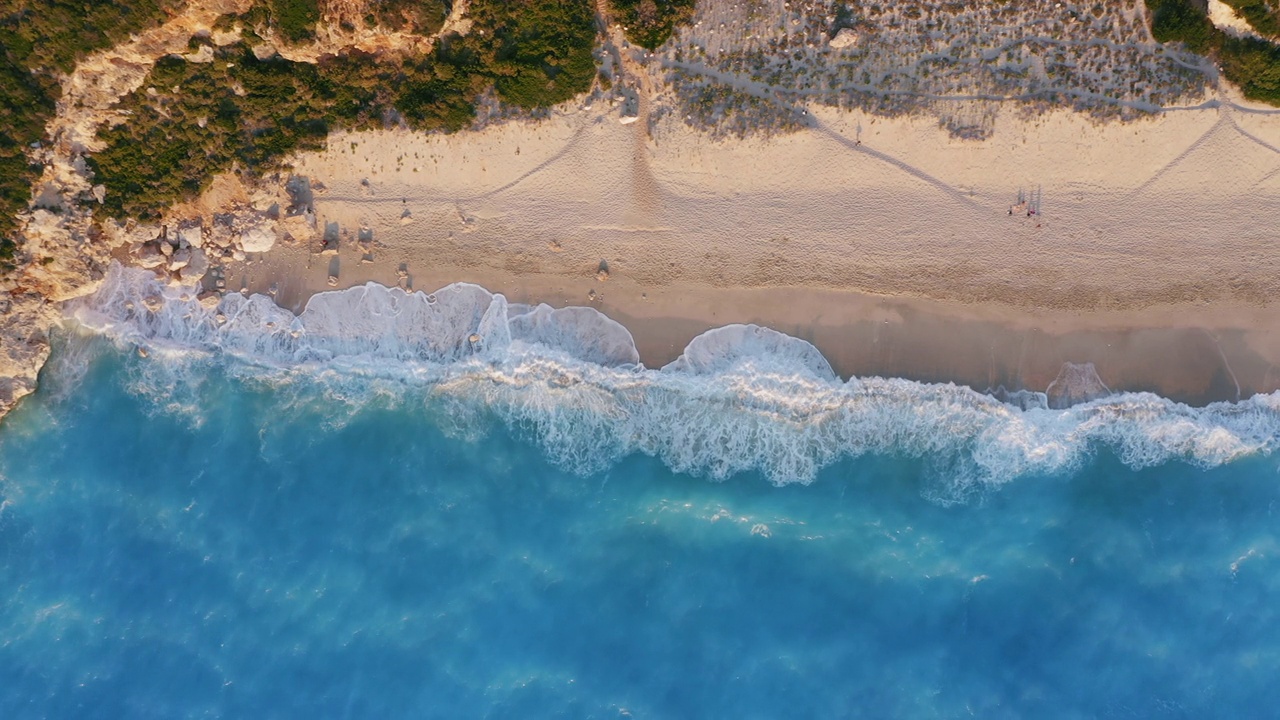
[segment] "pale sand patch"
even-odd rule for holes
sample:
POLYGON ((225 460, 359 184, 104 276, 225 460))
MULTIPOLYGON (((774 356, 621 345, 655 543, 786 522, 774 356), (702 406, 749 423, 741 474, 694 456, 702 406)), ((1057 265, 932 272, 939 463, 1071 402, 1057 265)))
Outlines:
POLYGON ((1236 37, 1254 37, 1262 39, 1261 35, 1243 18, 1230 6, 1220 0, 1208 0, 1208 16, 1211 22, 1219 29, 1236 37))
MULTIPOLYGON (((1270 304, 1280 286, 1280 257, 1274 220, 1280 212, 1280 115, 1225 97, 1218 107, 1173 111, 1136 123, 1099 125, 1067 111, 1021 121, 1003 112, 992 139, 979 142, 954 140, 926 119, 889 120, 819 108, 811 130, 772 139, 715 142, 667 118, 646 139, 644 123, 622 126, 607 109, 577 109, 538 123, 518 123, 450 136, 389 132, 334 135, 327 151, 298 157, 295 171, 327 186, 314 199, 320 226, 336 222, 348 237, 338 257, 338 287, 374 280, 395 285, 403 263, 415 288, 428 290, 459 280, 476 282, 520 301, 594 305, 635 327, 644 360, 652 366, 672 357, 694 329, 740 321, 757 322, 816 341, 844 373, 882 373, 985 385, 984 377, 1042 390, 1063 360, 1094 361, 1111 387, 1167 388, 1188 398, 1224 395, 1221 364, 1233 354, 1256 371, 1233 371, 1243 391, 1275 388, 1280 349, 1270 304), (872 336, 856 330, 881 313, 910 318, 934 335, 901 342, 927 357, 919 360, 850 348, 872 336), (1056 339, 1033 368, 1001 356, 1007 338, 1032 332, 1056 339), (1134 353, 1137 346, 1185 355, 1194 379, 1134 353), (1008 214, 1020 191, 1041 199, 1041 215, 1008 214), (1128 338, 1128 355, 1102 356, 1117 332, 1128 338), (1132 327, 1175 334, 1133 345, 1132 327), (984 340, 987 356, 957 338, 963 329, 984 340), (601 259, 609 264, 608 280, 595 278, 601 259), (1212 341, 1229 336, 1234 345, 1220 352, 1212 341)), ((231 282, 257 291, 278 282, 281 302, 298 306, 312 293, 329 288, 330 259, 311 255, 320 247, 279 248, 231 282)))

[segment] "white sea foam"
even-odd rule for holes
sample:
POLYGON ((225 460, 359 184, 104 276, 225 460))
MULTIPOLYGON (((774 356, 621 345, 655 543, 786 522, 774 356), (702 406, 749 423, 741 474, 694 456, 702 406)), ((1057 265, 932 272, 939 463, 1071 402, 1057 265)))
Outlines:
POLYGON ((594 472, 635 451, 659 457, 675 470, 719 479, 757 469, 775 483, 808 482, 833 461, 872 452, 927 456, 939 462, 955 492, 1005 482, 1022 475, 1070 471, 1099 446, 1108 447, 1133 468, 1178 459, 1208 467, 1274 448, 1280 435, 1280 393, 1195 409, 1148 393, 1116 394, 1060 409, 1049 409, 1041 394, 1018 394, 1014 405, 960 386, 878 378, 838 379, 813 345, 765 328, 735 324, 695 337, 680 358, 659 371, 642 367, 627 330, 592 309, 516 306, 476 285, 454 284, 430 294, 371 285, 315 295, 297 318, 264 296, 227 295, 215 310, 201 306, 194 290, 164 287, 145 271, 114 268, 99 293, 75 304, 70 313, 82 325, 119 341, 148 347, 161 365, 189 356, 230 357, 242 365, 343 378, 391 378, 425 388, 432 401, 443 403, 462 425, 486 411, 537 440, 555 462, 575 472, 594 472))

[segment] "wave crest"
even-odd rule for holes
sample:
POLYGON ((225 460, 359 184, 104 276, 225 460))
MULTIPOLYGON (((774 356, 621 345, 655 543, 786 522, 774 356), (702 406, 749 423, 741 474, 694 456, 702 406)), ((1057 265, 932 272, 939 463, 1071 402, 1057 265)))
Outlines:
POLYGON ((1021 397, 1015 405, 961 386, 879 378, 839 380, 816 348, 802 340, 752 325, 731 325, 695 337, 680 358, 660 370, 643 368, 627 329, 593 309, 520 306, 473 284, 454 284, 430 294, 371 285, 315 295, 297 317, 262 296, 226 295, 215 308, 202 305, 193 289, 163 287, 148 272, 115 267, 98 293, 74 304, 70 313, 82 325, 119 341, 151 348, 160 359, 197 353, 295 373, 323 372, 342 378, 389 378, 414 383, 465 418, 482 408, 539 442, 554 462, 577 473, 597 472, 636 451, 655 456, 677 471, 719 479, 757 469, 776 484, 812 481, 820 469, 842 458, 875 452, 930 457, 946 468, 946 481, 955 493, 1003 483, 1020 476, 1071 471, 1099 447, 1108 447, 1130 467, 1146 467, 1177 458, 1207 467, 1273 449, 1280 432, 1280 393, 1195 409, 1148 393, 1119 393, 1057 410, 1021 397))

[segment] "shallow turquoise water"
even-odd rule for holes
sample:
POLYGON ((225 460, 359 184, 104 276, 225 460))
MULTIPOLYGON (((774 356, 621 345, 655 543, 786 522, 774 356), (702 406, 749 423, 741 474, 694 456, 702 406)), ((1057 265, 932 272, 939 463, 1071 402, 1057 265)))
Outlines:
POLYGON ((1071 475, 1025 476, 952 504, 936 501, 947 470, 934 459, 873 453, 825 467, 811 484, 776 487, 757 474, 741 473, 721 482, 671 472, 659 459, 633 454, 592 476, 557 470, 523 429, 477 413, 460 432, 456 406, 421 401, 410 387, 358 402, 317 380, 269 384, 212 362, 192 381, 166 386, 157 360, 100 348, 82 351, 88 372, 51 369, 42 390, 5 421, 0 437, 0 711, 3 718, 346 717, 1239 717, 1271 714, 1280 702, 1276 459, 1258 454, 1207 471, 1176 462, 1134 472, 1101 447, 1071 475))

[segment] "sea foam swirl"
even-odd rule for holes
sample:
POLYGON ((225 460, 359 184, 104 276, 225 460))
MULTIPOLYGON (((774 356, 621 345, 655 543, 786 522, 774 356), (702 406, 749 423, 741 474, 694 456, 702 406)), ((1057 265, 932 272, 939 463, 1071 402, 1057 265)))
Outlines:
POLYGON ((659 370, 644 368, 627 329, 593 309, 517 305, 476 285, 454 284, 429 294, 372 284, 314 295, 298 317, 263 296, 226 295, 215 308, 200 304, 195 289, 163 286, 148 272, 114 267, 99 292, 75 304, 68 313, 81 325, 118 341, 151 349, 157 360, 196 353, 292 373, 335 373, 344 377, 389 377, 417 384, 460 410, 482 408, 536 439, 554 462, 577 473, 597 472, 633 452, 657 456, 674 470, 718 479, 757 469, 776 484, 812 481, 820 469, 840 459, 875 452, 931 457, 941 463, 952 490, 961 491, 1003 483, 1022 475, 1068 472, 1103 445, 1134 469, 1178 459, 1208 467, 1250 454, 1271 452, 1280 436, 1280 393, 1194 408, 1148 393, 1116 394, 1061 410, 1007 403, 961 386, 869 377, 841 381, 817 349, 807 342, 759 326, 733 325, 711 330, 694 339, 678 359, 659 370))

